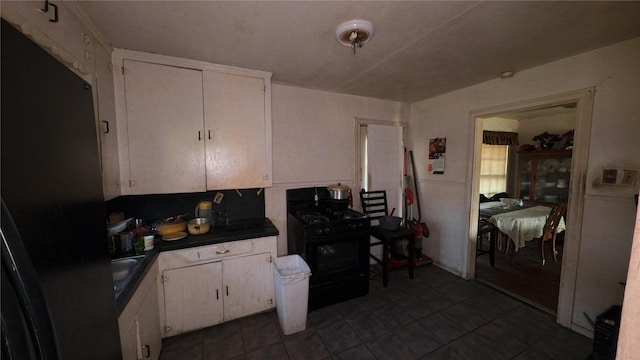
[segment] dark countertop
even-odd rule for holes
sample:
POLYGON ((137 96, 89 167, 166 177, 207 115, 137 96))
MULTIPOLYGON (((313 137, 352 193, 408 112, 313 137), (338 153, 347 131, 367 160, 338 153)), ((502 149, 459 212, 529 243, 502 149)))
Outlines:
MULTIPOLYGON (((123 288, 119 291, 115 292, 115 297, 118 314, 120 315, 139 285, 160 252, 169 251, 234 241, 258 238, 279 235, 279 231, 269 219, 265 219, 264 224, 256 224, 238 225, 228 228, 213 228, 209 233, 201 235, 189 235, 185 238, 180 240, 170 241, 157 240, 154 249, 146 252, 144 257, 136 266, 129 276, 123 283, 123 288)), ((117 258, 125 258, 135 256, 132 253, 131 256, 122 256, 117 258)))

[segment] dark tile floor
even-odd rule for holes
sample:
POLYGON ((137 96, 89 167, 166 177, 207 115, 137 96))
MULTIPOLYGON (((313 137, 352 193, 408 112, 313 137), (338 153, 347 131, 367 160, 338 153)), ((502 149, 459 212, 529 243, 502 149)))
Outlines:
POLYGON ((369 295, 319 309, 308 314, 306 331, 286 336, 280 330, 276 311, 266 312, 164 340, 161 360, 250 359, 442 359, 475 360, 480 359, 557 360, 587 359, 591 353, 593 341, 558 325, 549 315, 500 293, 478 282, 464 280, 434 266, 416 268, 415 280, 410 280, 405 271, 391 272, 388 288, 382 287, 377 268, 373 267, 369 295))

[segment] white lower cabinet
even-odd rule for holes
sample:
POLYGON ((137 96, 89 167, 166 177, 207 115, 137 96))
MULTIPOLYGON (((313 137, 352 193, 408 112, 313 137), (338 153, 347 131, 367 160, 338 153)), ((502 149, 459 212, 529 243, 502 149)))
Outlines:
POLYGON ((219 261, 211 263, 163 271, 163 277, 166 323, 165 333, 169 335, 176 334, 217 324, 223 321, 223 314, 221 286, 222 280, 222 265, 219 261))
POLYGON ((158 261, 155 261, 149 270, 136 291, 131 298, 119 317, 118 321, 119 325, 122 354, 124 360, 138 360, 147 359, 158 360, 161 351, 162 341, 160 328, 159 311, 159 304, 157 294, 158 261))
POLYGON ((275 306, 274 281, 272 267, 273 260, 276 256, 276 237, 260 238, 160 253, 160 270, 161 274, 159 294, 163 337, 168 337, 214 325, 219 323, 270 309, 275 306))
POLYGON ((272 269, 272 264, 274 257, 269 253, 263 253, 223 261, 224 321, 228 321, 237 318, 269 309, 274 307, 275 302, 273 272, 272 269))

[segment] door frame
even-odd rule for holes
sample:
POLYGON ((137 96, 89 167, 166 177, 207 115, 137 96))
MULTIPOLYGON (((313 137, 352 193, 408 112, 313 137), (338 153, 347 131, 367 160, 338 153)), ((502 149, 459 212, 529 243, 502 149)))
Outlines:
POLYGON ((572 158, 572 175, 570 180, 568 208, 566 221, 568 225, 565 234, 564 254, 562 263, 556 322, 563 326, 570 327, 572 322, 580 244, 580 233, 582 228, 585 190, 586 185, 592 118, 593 98, 595 94, 595 88, 587 88, 581 90, 477 110, 471 111, 469 119, 474 125, 474 131, 469 134, 469 143, 474 145, 469 148, 469 156, 472 160, 469 164, 468 175, 471 186, 467 191, 467 200, 469 212, 469 226, 466 256, 468 260, 466 272, 471 279, 475 279, 475 264, 477 241, 477 233, 479 198, 479 174, 480 170, 483 123, 482 117, 489 117, 494 114, 515 111, 532 110, 539 108, 570 103, 576 103, 576 117, 572 158))

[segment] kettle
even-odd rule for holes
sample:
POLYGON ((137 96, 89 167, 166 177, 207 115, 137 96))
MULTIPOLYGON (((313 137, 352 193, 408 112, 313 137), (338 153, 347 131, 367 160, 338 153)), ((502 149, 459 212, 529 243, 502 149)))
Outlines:
POLYGON ((198 218, 204 218, 208 219, 210 223, 213 223, 213 217, 212 202, 210 201, 200 201, 197 205, 195 209, 195 217, 198 218))

